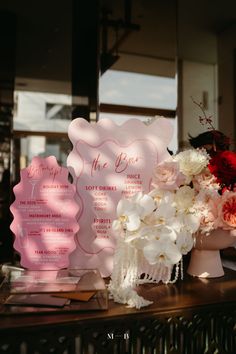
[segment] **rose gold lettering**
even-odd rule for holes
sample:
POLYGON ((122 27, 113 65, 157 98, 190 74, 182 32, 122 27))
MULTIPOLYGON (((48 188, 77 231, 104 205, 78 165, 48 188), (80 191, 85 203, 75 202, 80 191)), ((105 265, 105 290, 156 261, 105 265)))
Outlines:
POLYGON ((121 173, 125 171, 130 165, 134 165, 135 164, 139 161, 139 157, 128 157, 127 153, 121 152, 118 156, 115 162, 115 172, 117 173, 121 173))
POLYGON ((104 169, 108 167, 108 163, 106 162, 101 162, 100 159, 100 152, 94 160, 93 159, 91 170, 91 177, 93 177, 94 173, 94 172, 98 171, 99 172, 104 169))

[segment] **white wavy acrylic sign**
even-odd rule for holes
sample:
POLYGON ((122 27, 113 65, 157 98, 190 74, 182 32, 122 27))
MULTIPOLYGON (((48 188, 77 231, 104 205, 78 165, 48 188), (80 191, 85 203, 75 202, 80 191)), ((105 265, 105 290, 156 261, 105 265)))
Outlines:
POLYGON ((67 165, 72 176, 76 189, 76 198, 80 210, 78 216, 80 228, 76 238, 77 246, 75 250, 70 256, 70 267, 91 268, 98 268, 104 277, 110 275, 113 267, 113 255, 116 244, 116 240, 111 227, 113 221, 116 217, 116 209, 118 201, 123 197, 127 198, 139 191, 147 193, 150 189, 153 168, 156 163, 161 161, 168 157, 167 147, 172 137, 173 131, 172 124, 166 118, 159 118, 148 126, 136 119, 132 119, 121 125, 117 125, 109 119, 104 119, 96 123, 89 123, 80 117, 71 122, 68 132, 73 148, 67 159, 67 165))

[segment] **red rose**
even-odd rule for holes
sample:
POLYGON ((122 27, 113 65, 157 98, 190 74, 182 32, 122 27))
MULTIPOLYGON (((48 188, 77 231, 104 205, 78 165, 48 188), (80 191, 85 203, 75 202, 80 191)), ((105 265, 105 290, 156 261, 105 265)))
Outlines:
POLYGON ((212 158, 211 159, 209 164, 208 167, 211 172, 217 179, 218 183, 223 184, 221 185, 225 186, 230 189, 233 189, 233 187, 236 182, 236 153, 231 151, 224 151, 219 153, 212 158))

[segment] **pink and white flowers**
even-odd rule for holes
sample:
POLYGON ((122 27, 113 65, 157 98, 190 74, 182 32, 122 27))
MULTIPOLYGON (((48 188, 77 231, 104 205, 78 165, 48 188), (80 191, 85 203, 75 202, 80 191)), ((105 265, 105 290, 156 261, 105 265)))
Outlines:
POLYGON ((195 213, 197 213, 200 217, 200 222, 199 231, 204 234, 209 235, 210 232, 215 229, 219 226, 218 215, 218 205, 221 197, 218 193, 218 187, 217 185, 215 190, 212 190, 209 186, 209 189, 206 185, 204 189, 197 189, 198 193, 195 198, 195 213))
POLYGON ((136 294, 134 298, 127 300, 127 287, 132 289, 132 297, 134 294, 133 286, 145 282, 170 282, 172 268, 176 264, 176 275, 174 281, 178 279, 178 265, 181 261, 183 255, 187 254, 193 247, 194 236, 200 233, 208 234, 219 227, 226 229, 236 229, 236 192, 225 192, 222 197, 219 193, 220 186, 215 177, 208 168, 210 157, 204 149, 191 149, 179 153, 158 164, 153 170, 152 190, 146 194, 139 192, 129 199, 121 199, 117 206, 117 218, 113 223, 113 229, 119 236, 111 282, 109 286, 110 291, 115 300, 126 303, 136 307, 146 306, 150 304, 136 294), (145 277, 141 278, 144 273, 145 277))
POLYGON ((204 150, 188 150, 178 154, 159 164, 154 168, 152 184, 154 188, 150 193, 146 194, 138 193, 128 200, 124 198, 120 200, 117 207, 117 214, 118 218, 113 222, 113 229, 124 238, 125 243, 142 251, 142 255, 150 264, 167 263, 172 266, 180 261, 183 255, 190 251, 193 245, 193 239, 192 235, 198 230, 203 219, 203 214, 200 209, 201 205, 197 198, 198 191, 189 185, 196 173, 199 174, 206 169, 209 157, 204 150), (199 205, 199 212, 196 212, 196 205, 199 205))

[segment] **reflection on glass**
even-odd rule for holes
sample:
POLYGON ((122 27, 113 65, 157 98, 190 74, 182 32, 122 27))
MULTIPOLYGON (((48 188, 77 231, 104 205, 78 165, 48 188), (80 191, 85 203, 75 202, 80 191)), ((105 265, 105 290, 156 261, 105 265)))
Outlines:
POLYGON ((27 230, 25 230, 22 226, 18 224, 17 226, 18 230, 19 241, 20 245, 22 248, 26 248, 28 244, 28 241, 27 230))
POLYGON ((32 185, 31 194, 31 199, 35 198, 34 197, 34 192, 36 184, 38 183, 40 179, 35 178, 37 179, 35 179, 31 178, 33 179, 29 179, 29 183, 32 185))

